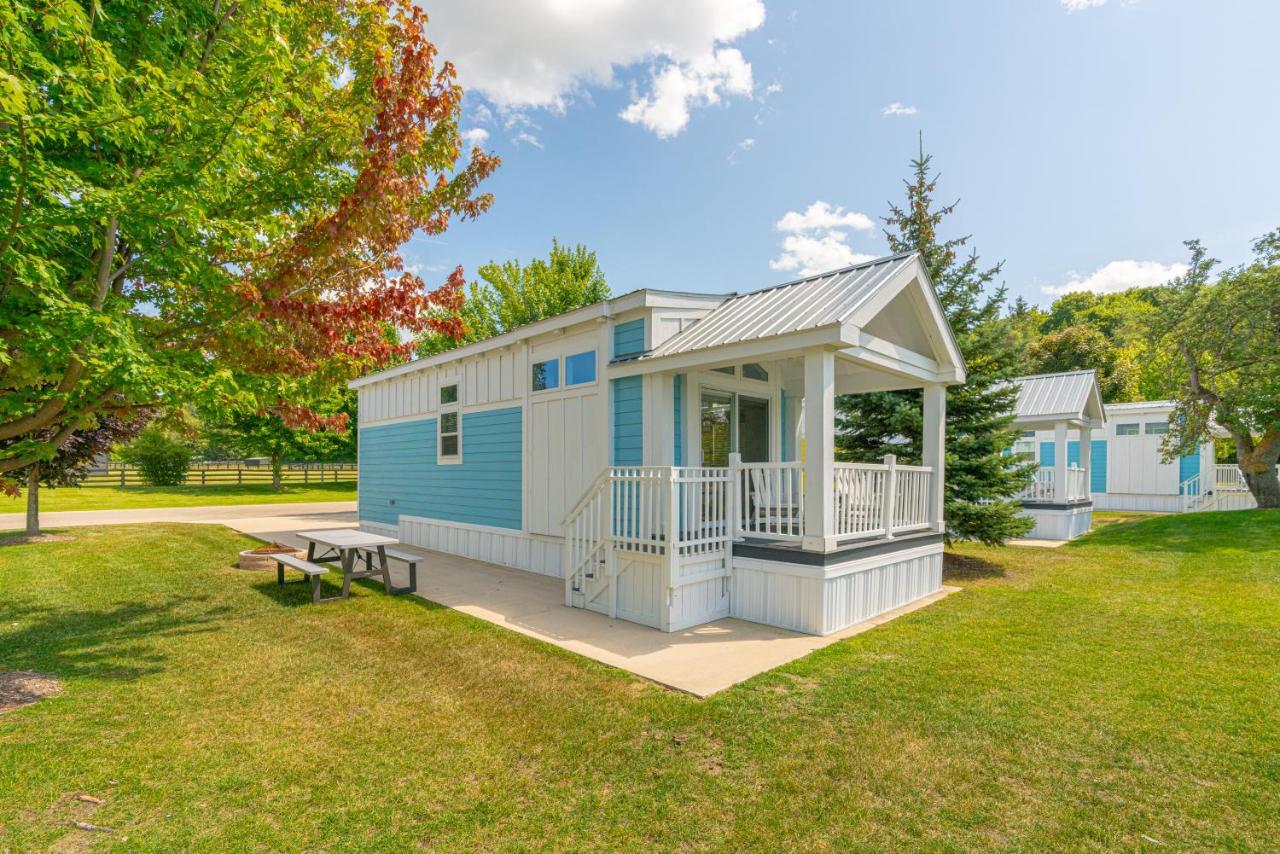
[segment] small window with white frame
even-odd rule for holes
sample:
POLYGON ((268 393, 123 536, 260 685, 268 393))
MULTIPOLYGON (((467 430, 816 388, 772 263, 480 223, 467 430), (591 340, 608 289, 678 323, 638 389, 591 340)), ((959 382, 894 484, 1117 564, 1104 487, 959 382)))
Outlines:
POLYGON ((553 390, 559 387, 559 358, 533 363, 531 371, 531 383, 532 391, 536 392, 553 390))
POLYGON ((461 462, 461 416, 457 410, 442 411, 439 418, 438 443, 438 463, 443 464, 453 464, 461 462))
POLYGON ((439 402, 441 406, 456 404, 458 401, 458 387, 457 383, 450 384, 441 386, 439 392, 439 402))
POLYGON ((1169 428, 1168 422, 1147 422, 1145 425, 1145 433, 1148 435, 1162 435, 1167 433, 1169 428))
POLYGON ((1115 436, 1135 436, 1139 435, 1140 427, 1139 423, 1117 423, 1115 430, 1115 436))
POLYGON ((565 386, 571 386, 594 383, 597 377, 596 366, 597 362, 595 349, 565 356, 564 363, 565 386))

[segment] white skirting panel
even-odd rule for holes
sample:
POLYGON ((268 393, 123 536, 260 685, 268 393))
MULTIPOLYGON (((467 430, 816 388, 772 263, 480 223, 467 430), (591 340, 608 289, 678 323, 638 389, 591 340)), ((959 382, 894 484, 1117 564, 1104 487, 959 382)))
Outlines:
POLYGON ((1035 523, 1033 528, 1026 536, 1032 539, 1057 540, 1071 540, 1088 533, 1091 527, 1093 506, 1085 505, 1066 509, 1030 506, 1023 506, 1022 515, 1031 518, 1035 523))
POLYGON ((1178 495, 1160 494, 1093 493, 1094 509, 1107 510, 1149 512, 1181 512, 1183 508, 1183 497, 1178 495))
POLYGON ((822 568, 753 559, 735 558, 732 594, 732 614, 736 617, 811 634, 830 634, 939 591, 942 584, 942 545, 936 544, 868 558, 852 559, 839 565, 822 568))
POLYGON ((410 516, 401 516, 399 528, 362 521, 360 527, 371 532, 397 536, 404 543, 473 559, 557 577, 563 576, 563 554, 561 541, 535 537, 520 531, 463 524, 410 516))

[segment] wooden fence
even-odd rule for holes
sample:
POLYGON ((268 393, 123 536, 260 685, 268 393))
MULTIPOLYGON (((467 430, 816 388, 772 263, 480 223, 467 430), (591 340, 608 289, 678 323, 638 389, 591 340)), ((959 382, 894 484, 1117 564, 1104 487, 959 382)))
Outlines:
MULTIPOLYGON (((184 485, 268 484, 272 482, 272 470, 269 464, 249 464, 242 461, 229 462, 195 462, 189 467, 184 485)), ((282 483, 294 485, 330 483, 355 480, 357 467, 355 463, 287 463, 282 467, 281 476, 282 483)), ((106 467, 94 469, 82 482, 81 486, 107 486, 121 487, 148 486, 137 467, 110 462, 106 467)))

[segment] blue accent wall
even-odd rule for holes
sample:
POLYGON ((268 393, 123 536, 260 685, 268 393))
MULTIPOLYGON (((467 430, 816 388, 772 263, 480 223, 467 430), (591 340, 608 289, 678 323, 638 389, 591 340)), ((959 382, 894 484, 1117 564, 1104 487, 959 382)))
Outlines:
POLYGON ((685 381, 685 376, 681 374, 673 377, 674 397, 673 413, 674 439, 674 466, 685 466, 684 457, 683 412, 685 381))
POLYGON ((1056 456, 1055 443, 1051 441, 1042 441, 1040 444, 1040 452, 1039 463, 1041 467, 1048 468, 1056 466, 1056 456))
POLYGON ((611 380, 611 398, 613 425, 612 465, 625 466, 643 466, 643 388, 642 377, 635 376, 611 380))
POLYGON ((640 354, 645 351, 645 320, 641 318, 636 320, 614 325, 614 358, 640 354))
MULTIPOLYGON (((1179 475, 1180 493, 1184 492, 1181 484, 1200 473, 1201 456, 1199 450, 1193 454, 1184 456, 1179 459, 1179 475)), ((1193 485, 1192 489, 1194 494, 1198 494, 1198 490, 1193 485)))
MULTIPOLYGON (((1091 458, 1090 491, 1094 493, 1106 493, 1107 444, 1106 440, 1091 440, 1091 458)), ((1068 442, 1068 465, 1080 466, 1080 442, 1076 440, 1068 442)))
POLYGON ((449 465, 437 464, 437 421, 433 418, 380 426, 362 427, 359 431, 359 519, 397 525, 400 514, 450 521, 517 529, 522 528, 522 423, 520 407, 462 414, 462 463, 449 465))

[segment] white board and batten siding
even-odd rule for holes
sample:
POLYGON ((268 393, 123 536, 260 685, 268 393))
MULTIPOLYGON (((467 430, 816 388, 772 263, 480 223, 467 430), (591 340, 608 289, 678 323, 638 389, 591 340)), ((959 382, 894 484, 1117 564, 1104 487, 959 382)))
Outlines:
POLYGON ((405 374, 363 387, 358 390, 360 425, 365 426, 433 415, 439 410, 439 391, 441 387, 457 383, 460 403, 466 408, 503 404, 510 405, 523 400, 527 369, 523 347, 514 347, 507 350, 494 351, 405 374))

